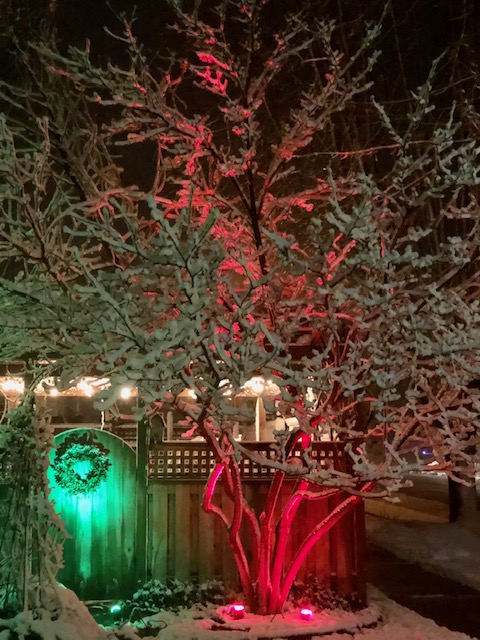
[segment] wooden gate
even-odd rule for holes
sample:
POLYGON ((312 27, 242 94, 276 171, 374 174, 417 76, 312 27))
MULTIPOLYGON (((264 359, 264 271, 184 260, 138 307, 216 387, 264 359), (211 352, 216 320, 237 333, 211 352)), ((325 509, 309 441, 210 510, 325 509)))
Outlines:
MULTIPOLYGON (((55 504, 55 509, 65 523, 70 538, 66 540, 64 550, 64 568, 59 572, 58 579, 66 586, 72 589, 83 599, 104 599, 130 596, 135 587, 136 567, 136 509, 137 500, 136 489, 136 459, 134 451, 117 436, 97 429, 82 428, 65 431, 55 437, 55 448, 52 452, 52 464, 48 472, 52 490, 51 496, 55 504), (55 482, 55 459, 63 452, 68 455, 69 447, 76 444, 86 445, 106 453, 109 464, 106 476, 94 491, 74 496, 68 486, 68 478, 55 482)), ((84 472, 86 478, 88 473, 88 462, 84 472)))

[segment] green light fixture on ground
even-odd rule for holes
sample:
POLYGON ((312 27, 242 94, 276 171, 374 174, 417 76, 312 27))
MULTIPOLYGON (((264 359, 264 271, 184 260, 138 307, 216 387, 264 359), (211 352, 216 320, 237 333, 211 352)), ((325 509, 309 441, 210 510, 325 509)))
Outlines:
POLYGON ((120 612, 122 608, 122 605, 118 603, 116 603, 110 607, 110 613, 114 614, 120 612))

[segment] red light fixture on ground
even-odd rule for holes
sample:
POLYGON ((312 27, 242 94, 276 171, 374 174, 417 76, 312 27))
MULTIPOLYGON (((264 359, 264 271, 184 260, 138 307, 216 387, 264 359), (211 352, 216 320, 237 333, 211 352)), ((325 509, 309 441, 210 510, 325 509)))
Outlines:
POLYGON ((228 607, 227 611, 229 616, 233 619, 237 620, 243 618, 245 614, 245 608, 243 604, 233 604, 228 607))
POLYGON ((300 611, 300 618, 303 620, 308 621, 312 621, 313 619, 313 613, 311 609, 307 608, 302 608, 300 611))

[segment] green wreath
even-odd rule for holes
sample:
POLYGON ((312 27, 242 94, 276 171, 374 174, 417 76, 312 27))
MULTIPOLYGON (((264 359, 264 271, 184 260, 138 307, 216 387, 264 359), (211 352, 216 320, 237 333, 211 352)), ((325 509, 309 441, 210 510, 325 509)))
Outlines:
POLYGON ((111 465, 106 453, 94 444, 80 444, 76 443, 70 445, 63 453, 58 452, 52 465, 55 482, 69 494, 74 496, 85 495, 95 492, 106 479, 111 465))

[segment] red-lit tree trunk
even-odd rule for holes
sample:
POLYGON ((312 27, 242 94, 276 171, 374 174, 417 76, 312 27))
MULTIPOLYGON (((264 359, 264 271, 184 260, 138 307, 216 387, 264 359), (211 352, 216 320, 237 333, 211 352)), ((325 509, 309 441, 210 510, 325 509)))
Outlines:
MULTIPOLYGON (((294 581, 313 546, 344 516, 363 500, 361 496, 347 494, 340 489, 329 489, 320 492, 308 490, 309 482, 299 481, 291 493, 288 502, 279 515, 277 508, 285 476, 281 470, 276 471, 265 501, 264 508, 258 517, 247 503, 244 495, 238 463, 231 458, 229 462, 217 464, 207 484, 202 507, 205 511, 219 517, 227 529, 229 542, 234 556, 246 602, 251 611, 263 615, 281 612, 294 581), (287 542, 296 524, 295 517, 303 500, 325 500, 334 495, 343 496, 341 502, 325 517, 321 519, 311 530, 307 531, 293 558, 287 567, 286 560, 287 542), (223 509, 214 504, 213 497, 220 477, 225 492, 233 503, 233 515, 229 518, 223 509), (247 523, 248 539, 251 547, 252 561, 248 563, 246 548, 240 532, 243 522, 247 523)), ((362 491, 368 491, 371 487, 366 485, 362 491)))
MULTIPOLYGON (((362 496, 348 494, 340 488, 331 488, 319 490, 306 480, 301 479, 295 482, 285 506, 280 509, 280 500, 288 475, 281 468, 275 471, 261 512, 258 516, 245 498, 239 464, 228 449, 223 451, 223 459, 218 461, 207 483, 202 507, 207 512, 219 518, 227 529, 229 543, 235 559, 241 585, 247 605, 252 612, 264 615, 277 613, 282 610, 294 581, 313 546, 342 518, 363 500, 362 496), (288 540, 298 522, 296 516, 303 500, 323 501, 334 496, 340 497, 340 502, 310 530, 306 532, 294 556, 287 565, 287 554, 288 540), (214 503, 215 492, 220 481, 226 496, 230 499, 233 509, 229 517, 225 511, 214 503)), ((373 488, 373 482, 362 487, 362 492, 367 492, 373 488)), ((290 454, 296 440, 292 440, 290 454)))

